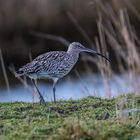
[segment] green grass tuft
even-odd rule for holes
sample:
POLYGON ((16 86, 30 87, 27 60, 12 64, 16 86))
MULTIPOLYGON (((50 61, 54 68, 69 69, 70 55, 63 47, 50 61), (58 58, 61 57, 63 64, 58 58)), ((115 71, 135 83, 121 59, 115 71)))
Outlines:
POLYGON ((93 139, 97 140, 116 139, 114 140, 136 139, 134 140, 140 139, 140 112, 135 112, 123 113, 123 110, 130 109, 140 109, 140 96, 136 96, 131 94, 130 95, 118 97, 117 99, 111 99, 111 100, 92 97, 87 97, 87 98, 75 101, 72 100, 68 101, 60 101, 56 104, 52 103, 48 103, 47 106, 42 106, 37 103, 25 103, 21 102, 11 103, 0 103, 0 139, 11 140, 21 140, 25 139, 34 140, 47 140, 45 139, 54 140, 88 140, 93 139), (122 103, 123 99, 126 101, 122 103))

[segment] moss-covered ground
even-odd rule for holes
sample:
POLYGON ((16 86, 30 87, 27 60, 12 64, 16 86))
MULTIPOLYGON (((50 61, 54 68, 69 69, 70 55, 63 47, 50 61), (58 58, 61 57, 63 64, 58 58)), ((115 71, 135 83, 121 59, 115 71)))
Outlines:
POLYGON ((140 113, 138 109, 140 109, 140 96, 136 96, 131 94, 132 95, 123 96, 116 99, 103 99, 91 97, 87 97, 87 98, 75 101, 71 100, 67 101, 60 101, 55 104, 53 103, 49 103, 45 106, 41 105, 38 103, 25 103, 21 102, 11 103, 0 103, 0 140, 32 140, 95 140, 140 140, 140 113), (128 114, 126 109, 137 109, 137 111, 128 111, 128 114))

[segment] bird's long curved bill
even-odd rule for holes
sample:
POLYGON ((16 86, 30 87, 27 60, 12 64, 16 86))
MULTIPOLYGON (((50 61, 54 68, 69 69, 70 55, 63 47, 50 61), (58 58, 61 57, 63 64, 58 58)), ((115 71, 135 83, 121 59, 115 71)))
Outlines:
POLYGON ((102 57, 108 61, 111 62, 110 59, 105 56, 104 55, 97 52, 94 54, 96 54, 102 57))
POLYGON ((102 57, 108 61, 111 62, 109 58, 108 58, 102 54, 95 51, 91 49, 86 48, 86 50, 84 51, 98 55, 102 57))

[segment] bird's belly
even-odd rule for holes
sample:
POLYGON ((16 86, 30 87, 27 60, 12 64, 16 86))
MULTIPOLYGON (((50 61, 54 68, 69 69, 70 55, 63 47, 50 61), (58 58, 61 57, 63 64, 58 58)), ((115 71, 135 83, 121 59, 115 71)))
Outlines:
POLYGON ((53 77, 49 75, 47 74, 49 73, 44 73, 46 72, 42 73, 32 74, 27 75, 32 79, 53 79, 53 77))

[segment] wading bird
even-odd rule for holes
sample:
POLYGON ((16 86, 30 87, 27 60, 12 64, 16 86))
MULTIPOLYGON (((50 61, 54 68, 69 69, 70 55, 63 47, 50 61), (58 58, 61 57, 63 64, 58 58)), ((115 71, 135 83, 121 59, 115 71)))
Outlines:
POLYGON ((28 63, 22 67, 16 72, 16 76, 27 76, 32 79, 31 80, 33 84, 37 90, 38 93, 40 98, 40 103, 45 103, 45 101, 39 90, 36 85, 34 80, 42 78, 42 79, 47 78, 52 79, 53 81, 53 94, 54 102, 56 102, 55 90, 55 86, 58 80, 68 74, 74 66, 78 60, 80 52, 86 52, 96 54, 101 56, 107 60, 110 61, 107 57, 91 49, 85 47, 81 44, 77 42, 74 42, 69 45, 67 52, 63 51, 53 51, 42 54, 35 58, 32 62, 28 63))

